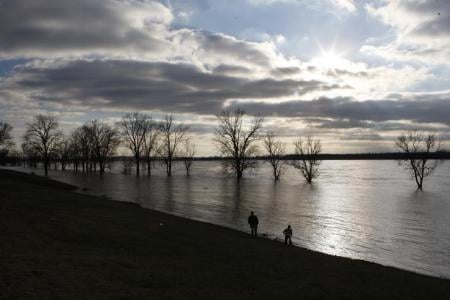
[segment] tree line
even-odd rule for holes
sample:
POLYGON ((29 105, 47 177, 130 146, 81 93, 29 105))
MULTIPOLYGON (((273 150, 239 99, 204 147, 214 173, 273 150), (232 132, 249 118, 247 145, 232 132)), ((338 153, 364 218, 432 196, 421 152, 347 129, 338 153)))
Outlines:
MULTIPOLYGON (((188 177, 196 152, 196 148, 189 134, 189 127, 181 122, 175 122, 173 115, 166 115, 162 121, 156 122, 151 115, 136 112, 125 114, 120 121, 113 125, 99 120, 92 120, 75 129, 68 135, 63 134, 55 117, 47 115, 36 115, 31 122, 27 123, 22 145, 22 160, 35 168, 38 163, 42 163, 46 177, 52 163, 65 171, 69 163, 75 171, 104 173, 120 146, 128 148, 132 155, 138 177, 144 164, 149 177, 152 171, 152 161, 159 160, 164 164, 167 176, 172 176, 173 160, 182 160, 188 177)), ((293 143, 295 160, 285 160, 287 145, 273 132, 264 130, 262 117, 256 115, 249 118, 241 108, 229 108, 215 115, 218 123, 214 132, 214 141, 223 159, 223 167, 226 172, 234 175, 238 181, 243 177, 245 170, 256 167, 255 156, 261 153, 260 148, 264 149, 267 160, 271 167, 274 180, 278 181, 288 165, 295 167, 309 184, 320 175, 320 170, 322 146, 320 138, 310 136, 300 137, 293 143)), ((418 190, 423 190, 423 179, 432 174, 438 165, 440 160, 432 160, 426 155, 416 155, 435 153, 440 150, 441 143, 435 134, 415 131, 400 135, 395 142, 395 146, 409 156, 398 161, 409 171, 416 183, 418 190)), ((11 134, 12 126, 0 121, 0 158, 16 152, 13 150, 15 145, 11 134)))
MULTIPOLYGON (((32 121, 26 124, 26 130, 23 136, 22 151, 23 161, 28 163, 31 167, 36 167, 38 163, 42 163, 46 177, 51 164, 65 170, 70 163, 74 171, 104 173, 120 146, 128 148, 132 153, 136 167, 136 174, 140 174, 142 161, 146 161, 147 174, 151 176, 152 160, 157 158, 166 165, 166 172, 169 177, 172 173, 172 166, 174 158, 183 157, 186 161, 187 174, 191 166, 191 162, 195 154, 195 148, 191 142, 191 138, 187 135, 188 127, 180 123, 175 123, 172 116, 168 115, 160 122, 153 121, 151 116, 135 112, 124 115, 122 119, 114 125, 98 120, 89 121, 73 130, 68 136, 60 130, 58 121, 55 117, 47 115, 36 115, 32 121)), ((5 137, 0 141, 0 145, 4 152, 11 150, 14 144, 10 133, 12 128, 8 123, 4 132, 5 137)))

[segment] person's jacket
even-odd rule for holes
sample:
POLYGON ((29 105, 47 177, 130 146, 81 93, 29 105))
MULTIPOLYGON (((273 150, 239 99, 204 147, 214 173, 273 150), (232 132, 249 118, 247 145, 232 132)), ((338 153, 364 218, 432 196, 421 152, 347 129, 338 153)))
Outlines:
POLYGON ((256 225, 258 224, 258 220, 257 216, 253 215, 251 215, 250 217, 249 215, 248 222, 251 225, 256 225))
POLYGON ((292 230, 293 229, 287 228, 283 231, 283 233, 286 237, 287 236, 291 237, 293 233, 292 230))

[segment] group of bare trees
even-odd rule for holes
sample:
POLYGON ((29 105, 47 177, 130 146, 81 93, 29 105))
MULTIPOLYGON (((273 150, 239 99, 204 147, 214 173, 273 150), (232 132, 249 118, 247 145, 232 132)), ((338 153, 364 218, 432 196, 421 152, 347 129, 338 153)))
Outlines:
MULTIPOLYGON (((135 112, 124 115, 120 121, 113 125, 97 120, 90 121, 77 128, 68 136, 63 134, 55 117, 44 115, 37 115, 27 126, 23 136, 22 153, 30 165, 35 166, 41 161, 46 176, 51 163, 58 164, 64 171, 70 163, 75 171, 104 173, 110 161, 120 146, 128 148, 133 157, 137 176, 141 171, 141 162, 146 161, 147 175, 151 175, 152 161, 157 159, 165 165, 167 176, 172 176, 173 160, 183 160, 188 177, 196 153, 195 146, 188 135, 188 127, 174 120, 173 116, 168 115, 160 122, 154 121, 150 115, 135 112)), ((299 138, 293 143, 294 155, 288 160, 286 154, 286 144, 273 132, 263 132, 263 118, 258 116, 248 117, 241 108, 230 108, 216 115, 218 122, 215 132, 214 140, 223 158, 224 170, 235 175, 238 180, 242 178, 246 169, 257 167, 257 155, 262 155, 271 166, 274 180, 278 181, 289 164, 299 170, 301 175, 310 183, 319 176, 320 158, 322 148, 320 139, 309 136, 299 138), (261 141, 265 152, 258 152, 261 141)), ((426 134, 422 132, 409 132, 398 137, 394 145, 406 155, 399 161, 410 173, 415 181, 418 190, 423 190, 424 178, 432 174, 440 162, 431 155, 439 151, 441 143, 435 134, 426 134)), ((11 134, 12 126, 0 121, 0 158, 6 155, 14 149, 14 140, 11 134)))
MULTIPOLYGON (((195 153, 195 148, 187 134, 188 127, 174 121, 173 117, 169 115, 161 122, 154 122, 151 116, 135 112, 126 114, 118 124, 113 125, 97 120, 90 121, 72 131, 69 136, 65 136, 59 129, 59 124, 55 117, 40 115, 35 116, 32 122, 27 123, 26 130, 23 139, 22 149, 30 164, 36 166, 37 162, 42 162, 47 177, 50 163, 60 164, 62 171, 70 163, 75 171, 104 173, 111 159, 121 145, 128 148, 132 153, 136 167, 136 175, 140 174, 142 157, 147 161, 147 174, 151 176, 151 160, 156 158, 162 161, 166 166, 167 175, 171 176, 173 159, 185 158, 185 165, 188 176, 195 153)), ((6 144, 6 139, 2 144, 6 144)))
POLYGON ((129 148, 132 153, 135 160, 136 168, 136 174, 139 175, 140 171, 140 162, 143 155, 147 162, 147 174, 151 176, 151 158, 156 156, 161 159, 165 166, 167 176, 172 176, 172 167, 174 159, 180 158, 185 161, 186 174, 189 175, 191 166, 192 159, 195 154, 195 148, 187 134, 189 128, 181 123, 175 122, 172 115, 165 116, 164 120, 158 123, 152 120, 151 116, 135 112, 125 115, 118 124, 124 144, 129 148))
POLYGON ((215 140, 222 155, 226 157, 224 161, 225 170, 234 173, 237 179, 241 179, 246 169, 256 167, 256 162, 255 157, 258 153, 258 143, 262 138, 267 158, 273 170, 273 176, 275 181, 279 180, 288 163, 300 171, 309 184, 319 175, 320 160, 318 158, 321 151, 321 144, 320 139, 307 136, 305 143, 301 137, 294 143, 296 159, 288 162, 285 157, 286 153, 286 144, 276 138, 275 133, 269 132, 263 135, 263 118, 255 115, 249 122, 245 117, 245 112, 239 108, 232 108, 221 112, 217 117, 219 124, 215 132, 215 140))
POLYGON ((44 172, 47 177, 51 161, 52 163, 61 165, 61 169, 65 170, 68 164, 72 163, 75 170, 82 168, 83 172, 92 171, 97 171, 104 173, 109 159, 115 152, 120 143, 120 137, 118 131, 110 125, 97 120, 90 121, 75 129, 69 136, 65 136, 59 129, 59 124, 56 118, 52 116, 40 115, 36 115, 31 123, 27 123, 22 146, 23 153, 28 159, 30 163, 36 165, 37 161, 41 161, 44 167, 44 172))
MULTIPOLYGON (((219 125, 215 133, 215 140, 222 155, 226 157, 224 162, 226 170, 235 174, 237 180, 241 179, 245 170, 256 166, 255 157, 258 153, 258 141, 262 139, 266 153, 266 159, 272 168, 274 181, 278 181, 288 164, 299 170, 309 184, 319 176, 320 156, 322 148, 320 139, 308 135, 304 138, 298 138, 294 143, 294 159, 286 160, 286 145, 272 132, 263 133, 262 118, 255 116, 245 124, 246 119, 244 110, 238 108, 223 111, 217 115, 219 125)), ((396 147, 404 153, 405 157, 399 161, 410 173, 415 181, 418 190, 423 190, 423 184, 424 178, 432 174, 441 161, 431 156, 440 151, 440 141, 435 134, 412 131, 398 137, 395 143, 396 147)))

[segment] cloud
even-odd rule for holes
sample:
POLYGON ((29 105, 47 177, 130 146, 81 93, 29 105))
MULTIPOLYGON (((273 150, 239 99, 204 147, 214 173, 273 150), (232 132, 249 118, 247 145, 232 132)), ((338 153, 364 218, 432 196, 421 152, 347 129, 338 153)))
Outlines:
POLYGON ((119 51, 138 52, 158 52, 163 50, 168 46, 166 41, 162 38, 158 38, 165 26, 171 22, 172 14, 166 7, 156 2, 132 0, 123 1, 109 0, 99 1, 81 0, 71 1, 49 0, 0 0, 0 58, 21 57, 61 56, 87 54, 94 52, 104 54, 115 54, 119 51))
POLYGON ((184 28, 172 28, 171 23, 174 17, 170 9, 158 2, 143 0, 105 0, 101 1, 81 0, 64 1, 56 0, 0 0, 0 59, 27 58, 70 58, 91 57, 133 59, 160 61, 181 61, 196 64, 205 68, 209 68, 222 64, 246 66, 254 68, 254 73, 281 63, 285 63, 284 58, 277 52, 275 42, 248 42, 224 34, 184 28))
POLYGON ((200 65, 239 64, 245 66, 256 68, 268 68, 282 59, 281 55, 277 54, 275 45, 269 42, 251 42, 240 40, 228 35, 203 31, 187 29, 175 30, 170 33, 170 40, 175 50, 171 53, 172 57, 182 57, 200 65))
POLYGON ((286 117, 290 118, 295 117, 309 118, 313 117, 320 118, 327 118, 339 120, 346 120, 355 124, 361 124, 362 121, 381 122, 394 120, 399 121, 408 121, 418 123, 438 123, 450 125, 450 92, 443 92, 441 93, 421 93, 423 94, 392 95, 387 99, 376 100, 356 101, 350 97, 340 97, 332 99, 323 97, 315 100, 307 101, 300 100, 294 101, 288 101, 278 104, 257 102, 248 103, 242 102, 238 104, 246 110, 268 116, 286 117))
POLYGON ((287 79, 278 80, 270 77, 259 79, 246 78, 224 74, 223 70, 231 67, 220 66, 212 72, 205 71, 193 64, 183 63, 156 62, 107 59, 101 60, 44 61, 29 63, 15 69, 11 75, 0 85, 4 91, 26 94, 30 101, 35 101, 80 106, 156 110, 179 112, 206 113, 215 113, 221 110, 228 100, 243 99, 269 99, 283 97, 291 97, 305 94, 318 90, 328 90, 340 87, 317 81, 310 81, 287 79))
MULTIPOLYGON (((159 112, 182 113, 207 116, 216 113, 228 105, 238 104, 251 113, 257 113, 272 118, 290 120, 300 119, 303 124, 312 123, 322 134, 336 130, 364 129, 370 131, 384 131, 416 128, 422 123, 437 129, 448 128, 450 108, 450 92, 434 93, 396 93, 379 100, 356 101, 353 97, 321 97, 311 100, 291 100, 300 97, 308 99, 313 93, 340 90, 341 86, 317 80, 292 79, 287 75, 304 72, 296 68, 274 68, 269 74, 276 73, 281 76, 257 78, 251 76, 249 68, 230 65, 222 65, 206 70, 196 64, 179 62, 159 62, 116 59, 86 59, 58 60, 38 60, 16 67, 9 76, 0 82, 0 106, 5 113, 11 112, 11 102, 16 114, 29 105, 29 111, 45 111, 78 112, 101 111, 118 112, 139 110, 159 112), (436 123, 446 124, 437 127, 436 123)), ((356 77, 367 77, 372 75, 357 73, 356 77)), ((338 76, 354 76, 345 72, 338 76)), ((290 121, 286 124, 292 127, 294 123, 290 121)), ((291 136, 288 131, 277 128, 291 136)))
POLYGON ((271 5, 277 3, 297 3, 310 6, 321 5, 324 9, 327 5, 331 5, 333 8, 337 8, 346 10, 350 12, 354 12, 356 9, 356 7, 354 3, 354 0, 316 0, 312 1, 292 0, 249 0, 250 3, 256 5, 271 5))
POLYGON ((287 58, 278 52, 277 43, 272 41, 252 42, 241 40, 229 35, 186 28, 172 28, 173 12, 167 7, 154 1, 134 0, 107 0, 101 1, 79 0, 68 1, 50 0, 0 0, 0 40, 5 41, 0 44, 0 57, 16 58, 27 57, 38 59, 62 59, 83 60, 95 58, 103 59, 178 63, 191 64, 204 71, 235 77, 259 79, 295 80, 328 82, 328 88, 323 85, 321 89, 311 89, 310 92, 316 92, 315 97, 326 96, 326 92, 340 87, 347 86, 347 91, 336 95, 344 96, 357 91, 361 96, 373 97, 391 90, 400 91, 428 77, 425 70, 410 67, 397 70, 389 67, 369 68, 366 64, 347 64, 349 68, 342 68, 331 71, 321 68, 306 72, 305 63, 295 58, 287 58))
POLYGON ((372 16, 389 25, 395 29, 397 34, 395 40, 386 45, 366 45, 360 49, 362 52, 396 60, 409 61, 413 60, 437 64, 443 63, 448 64, 450 56, 450 1, 429 1, 391 0, 380 6, 366 5, 367 12, 372 16))
MULTIPOLYGON (((448 130, 450 92, 430 93, 405 93, 420 83, 434 78, 429 69, 420 64, 404 64, 384 66, 348 61, 342 58, 338 64, 331 65, 318 61, 306 61, 284 55, 279 51, 289 44, 282 29, 267 33, 249 29, 253 42, 222 33, 182 27, 175 19, 180 16, 187 25, 191 17, 172 10, 170 6, 147 0, 105 0, 101 1, 81 0, 64 1, 56 0, 0 0, 0 59, 17 59, 17 66, 0 78, 0 117, 23 121, 37 113, 50 113, 59 115, 66 124, 76 124, 92 117, 116 118, 125 111, 138 110, 187 114, 186 120, 197 134, 208 134, 211 126, 195 119, 209 117, 226 106, 237 102, 250 113, 260 113, 286 136, 291 136, 310 122, 318 133, 337 139, 379 140, 379 136, 388 132, 414 128, 448 130)), ((450 55, 447 5, 440 3, 440 15, 433 13, 432 5, 420 0, 416 6, 412 1, 386 1, 381 5, 367 6, 367 10, 374 17, 396 30, 395 41, 387 45, 368 44, 361 51, 397 59, 448 62, 450 55)), ((345 16, 356 11, 356 2, 348 0, 285 1, 295 2, 313 9, 307 11, 320 15, 338 12, 345 16)), ((283 0, 251 0, 254 5, 270 5, 283 0)), ((283 12, 293 7, 285 5, 283 12)))
POLYGON ((354 12, 356 9, 355 5, 353 0, 332 0, 331 3, 338 7, 348 10, 350 12, 354 12))

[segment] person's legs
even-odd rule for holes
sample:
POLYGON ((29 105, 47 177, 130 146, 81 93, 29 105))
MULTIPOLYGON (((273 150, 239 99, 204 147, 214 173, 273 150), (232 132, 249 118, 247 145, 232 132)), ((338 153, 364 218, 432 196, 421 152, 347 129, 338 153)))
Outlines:
POLYGON ((257 229, 258 225, 255 225, 255 229, 254 227, 255 233, 255 237, 257 237, 257 229))
POLYGON ((292 247, 292 241, 290 236, 289 239, 289 243, 292 247))
POLYGON ((288 240, 288 236, 286 235, 285 234, 284 244, 287 244, 288 240))

